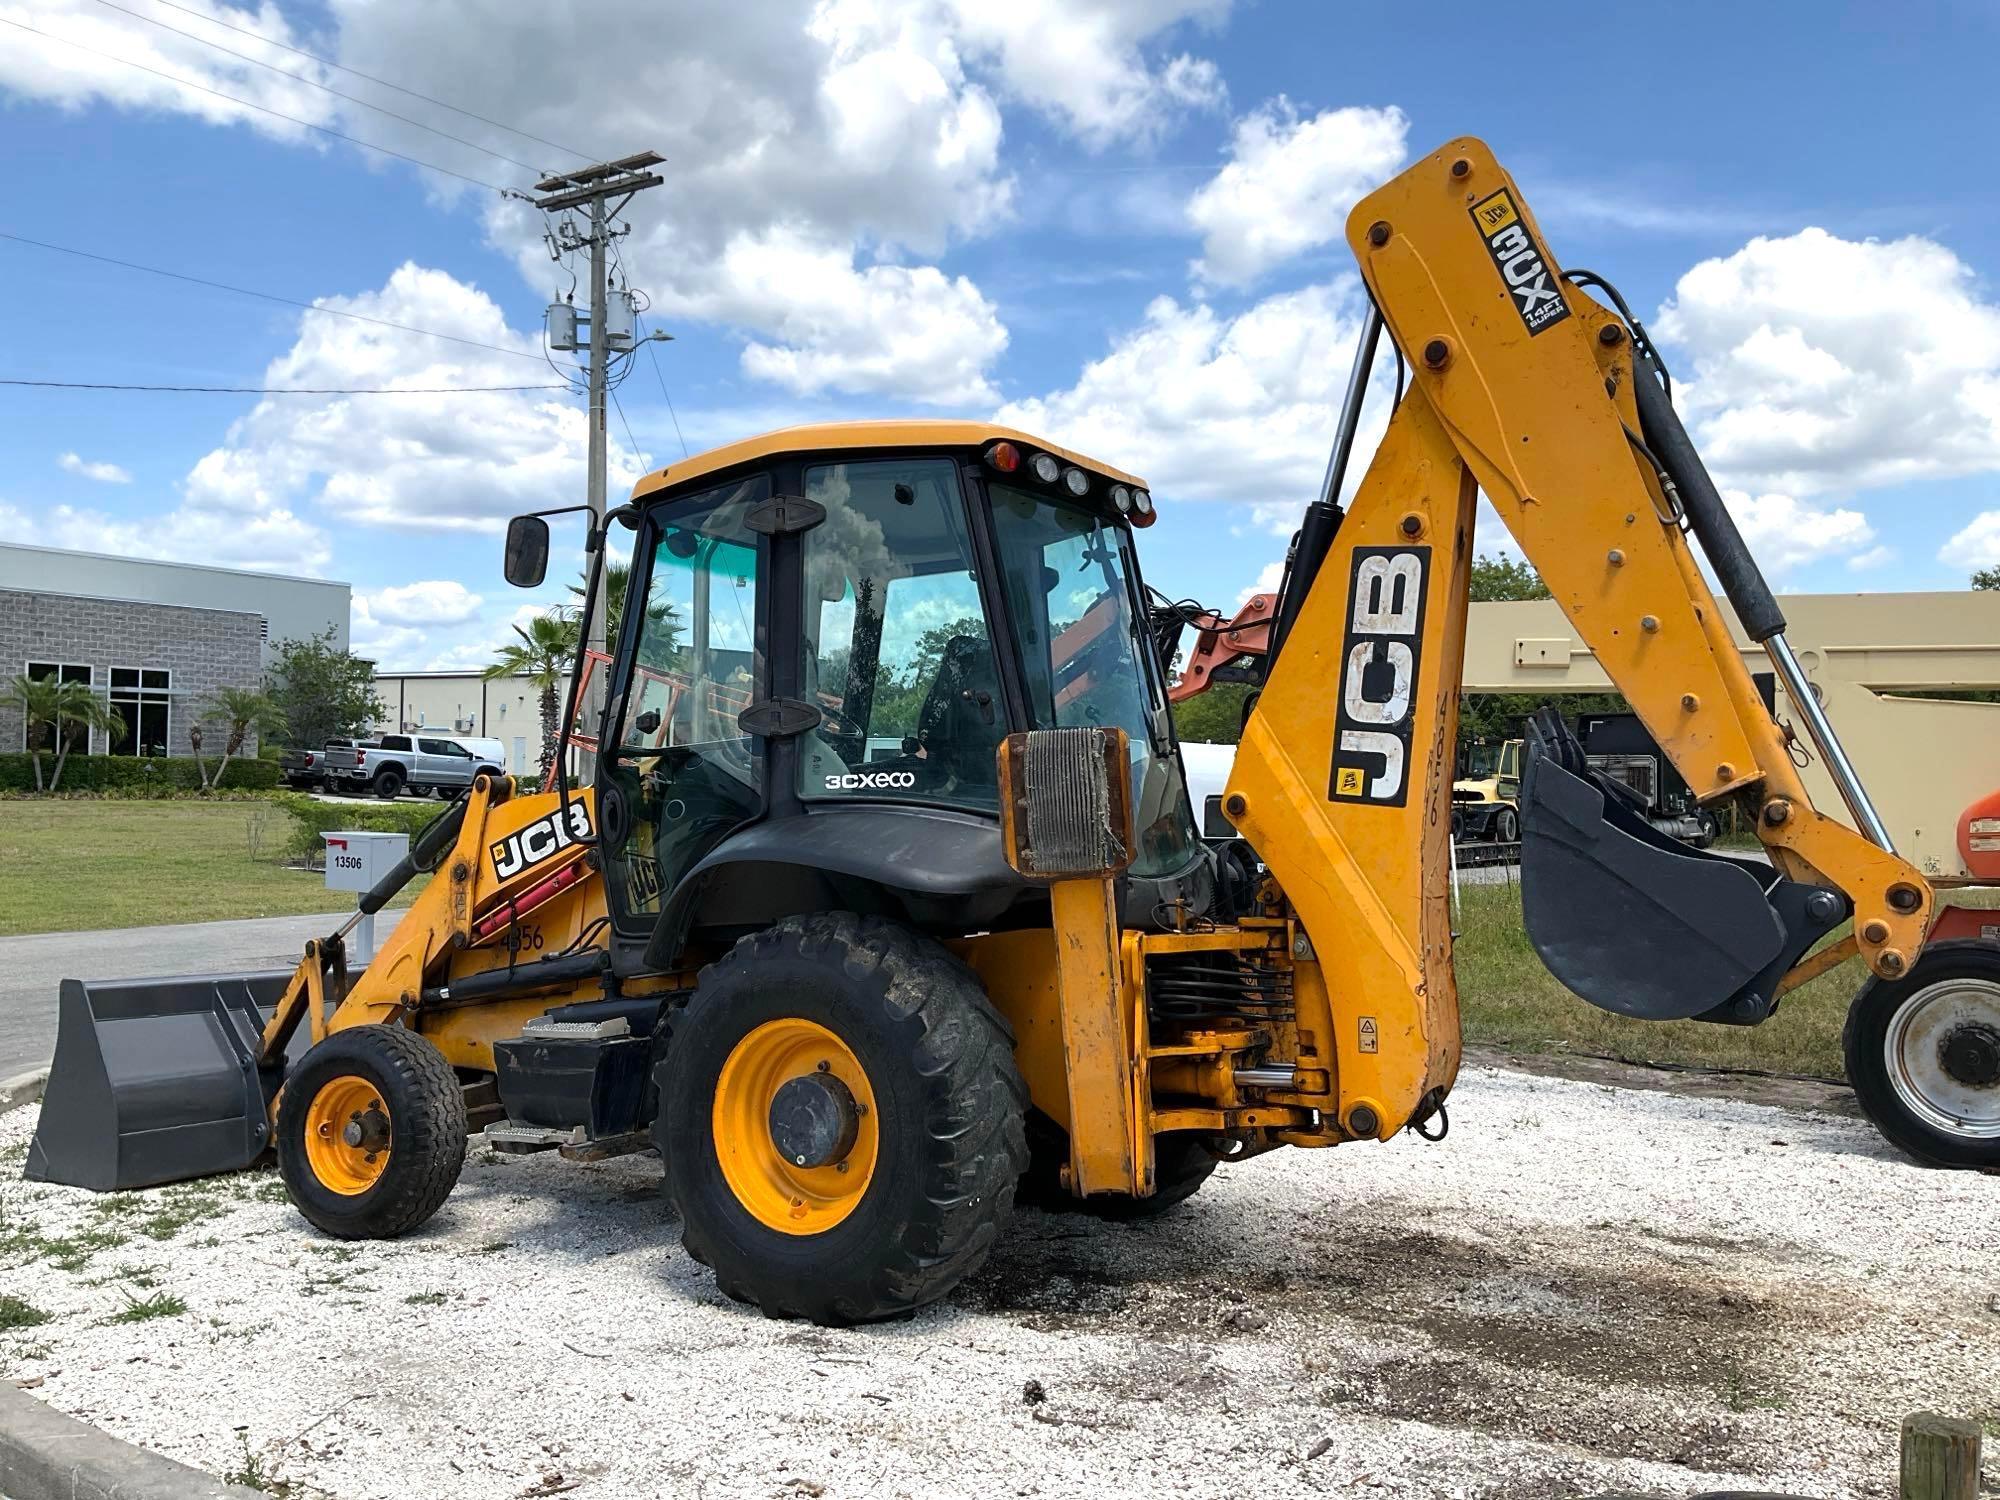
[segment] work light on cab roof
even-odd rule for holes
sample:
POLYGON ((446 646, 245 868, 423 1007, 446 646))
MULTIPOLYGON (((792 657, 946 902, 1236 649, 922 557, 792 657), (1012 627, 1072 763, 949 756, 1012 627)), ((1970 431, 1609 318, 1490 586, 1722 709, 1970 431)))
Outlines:
MULTIPOLYGON (((1092 493, 1093 477, 1088 470, 1074 465, 1066 466, 1056 454, 1047 452, 1025 454, 1017 444, 1001 439, 989 445, 982 456, 986 465, 997 472, 1012 475, 1023 471, 1045 485, 1059 486, 1075 498, 1082 499, 1092 493)), ((1107 493, 1113 509, 1130 524, 1144 526, 1152 524, 1155 514, 1151 497, 1145 490, 1122 483, 1113 483, 1107 493)))

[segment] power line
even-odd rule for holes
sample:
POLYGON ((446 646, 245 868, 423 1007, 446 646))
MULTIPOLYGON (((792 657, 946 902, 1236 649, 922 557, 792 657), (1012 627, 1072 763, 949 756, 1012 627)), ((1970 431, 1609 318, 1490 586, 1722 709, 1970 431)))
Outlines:
POLYGON ((636 459, 641 456, 641 451, 629 423, 622 409, 622 404, 618 402, 615 391, 609 393, 612 404, 618 415, 626 433, 632 450, 633 455, 636 459))
POLYGON ((159 4, 208 23, 257 40, 331 68, 516 135, 524 139, 580 159, 590 159, 594 154, 547 140, 517 128, 334 61, 311 51, 266 37, 257 32, 202 13, 170 0, 154 0, 159 4))
POLYGON ((0 22, 49 40, 54 40, 99 57, 136 68, 182 87, 194 89, 336 139, 505 195, 509 190, 499 185, 351 135, 249 101, 210 86, 198 83, 119 55, 0 16, 0 22))
POLYGON ((451 395, 562 390, 569 391, 571 386, 551 384, 432 388, 282 388, 127 384, 0 378, 0 386, 74 390, 172 393, 247 394, 263 396, 300 395, 451 395))
POLYGON ((635 325, 644 340, 664 399, 672 419, 677 439, 682 447, 684 460, 690 455, 661 369, 658 362, 657 353, 652 340, 646 337, 642 320, 635 319, 635 325))
POLYGON ((231 49, 217 42, 115 3, 115 0, 96 0, 101 5, 211 48, 226 55, 262 68, 403 123, 432 133, 454 143, 485 154, 540 176, 544 169, 489 147, 319 82, 302 74, 283 69, 274 64, 231 49))
POLYGON ((421 335, 524 359, 537 360, 546 356, 340 309, 324 306, 107 256, 0 230, 0 238, 29 246, 298 309, 307 312, 340 317, 373 325, 421 335))

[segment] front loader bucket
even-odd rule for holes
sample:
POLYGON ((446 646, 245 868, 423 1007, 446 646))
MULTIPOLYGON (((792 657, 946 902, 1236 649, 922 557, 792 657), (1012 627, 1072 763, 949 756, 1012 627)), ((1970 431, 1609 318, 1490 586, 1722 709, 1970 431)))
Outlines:
POLYGON ((268 1142, 268 1101, 280 1080, 261 1075, 256 1063, 264 1023, 295 973, 288 969, 265 972, 103 982, 66 979, 61 982, 57 1046, 24 1176, 102 1191, 133 1189, 242 1169, 257 1159, 268 1142))
POLYGON ((1653 829, 1616 786, 1589 770, 1578 744, 1557 718, 1537 714, 1527 725, 1527 764, 1521 790, 1521 883, 1525 924, 1531 942, 1551 973, 1578 996, 1610 1012, 1642 1019, 1763 1020, 1773 1006, 1773 969, 1787 967, 1795 938, 1773 900, 1782 883, 1770 867, 1695 850, 1653 829))

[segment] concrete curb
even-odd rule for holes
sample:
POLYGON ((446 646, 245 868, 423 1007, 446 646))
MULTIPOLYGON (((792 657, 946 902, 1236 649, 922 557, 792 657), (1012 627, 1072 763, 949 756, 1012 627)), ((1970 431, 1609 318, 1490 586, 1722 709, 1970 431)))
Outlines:
POLYGON ((260 1492, 223 1482, 177 1462, 136 1447, 57 1411, 8 1383, 0 1382, 0 1493, 12 1500, 258 1500, 260 1492))
POLYGON ((0 1115, 13 1109, 38 1102, 41 1098, 50 1073, 49 1067, 45 1066, 0 1079, 0 1115))

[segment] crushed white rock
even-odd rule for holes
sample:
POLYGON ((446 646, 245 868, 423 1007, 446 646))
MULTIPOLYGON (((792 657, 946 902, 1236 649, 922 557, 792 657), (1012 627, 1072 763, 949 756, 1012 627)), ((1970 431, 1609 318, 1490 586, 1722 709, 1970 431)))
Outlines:
POLYGON ((1896 1422, 1922 1408, 2000 1423, 2000 1266, 1992 1257, 2000 1179, 1922 1169, 1888 1150, 1861 1121, 1480 1069, 1460 1079, 1448 1142, 1281 1152, 1228 1168, 1180 1212, 1140 1227, 1021 1211, 991 1261, 942 1306, 899 1324, 839 1331, 771 1321, 728 1302, 680 1248, 649 1158, 587 1166, 474 1152, 458 1190, 428 1229, 400 1242, 346 1245, 319 1236, 294 1215, 270 1171, 115 1198, 13 1180, 35 1111, 0 1116, 0 1290, 50 1315, 0 1336, 0 1377, 31 1383, 38 1399, 186 1462, 334 1497, 932 1496, 1081 1494, 1519 1496, 1753 1488, 1825 1497, 1893 1495, 1896 1422), (186 1312, 122 1323, 110 1318, 155 1293, 183 1300, 186 1312))

